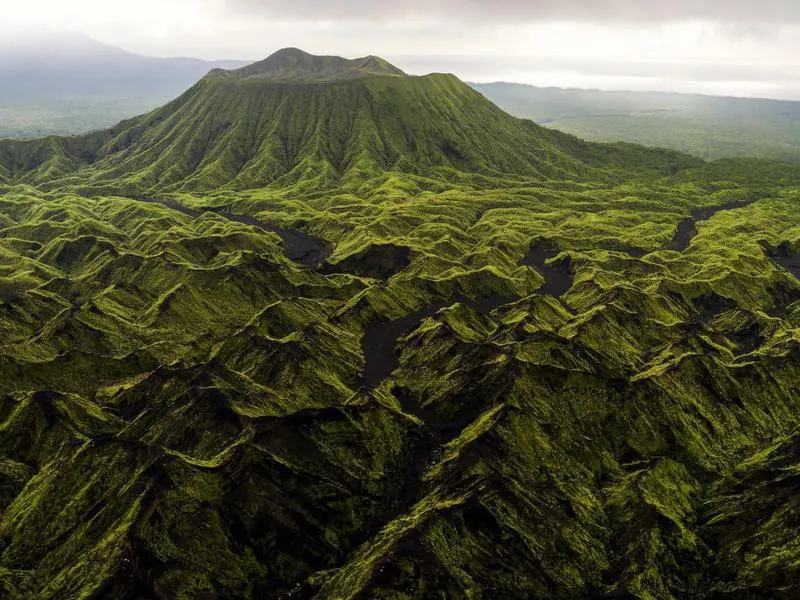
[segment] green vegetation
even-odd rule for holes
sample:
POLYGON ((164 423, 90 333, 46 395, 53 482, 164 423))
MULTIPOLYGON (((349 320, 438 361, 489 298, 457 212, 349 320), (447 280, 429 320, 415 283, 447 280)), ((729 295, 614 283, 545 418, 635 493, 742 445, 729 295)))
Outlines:
POLYGON ((800 102, 653 92, 612 92, 593 90, 546 88, 506 83, 472 85, 502 108, 517 116, 533 119, 537 122, 590 140, 607 142, 624 141, 651 146, 670 148, 708 159, 728 157, 753 157, 800 162, 800 102))
POLYGON ((335 56, 314 56, 295 48, 287 48, 277 52, 266 59, 231 72, 218 70, 217 74, 226 74, 232 77, 268 77, 271 81, 290 82, 326 82, 382 76, 404 76, 403 72, 383 59, 373 56, 350 60, 335 56))
POLYGON ((796 541, 798 495, 794 481, 800 425, 800 282, 789 270, 800 251, 800 176, 792 165, 745 160, 708 163, 670 151, 590 143, 510 117, 452 76, 352 76, 350 63, 319 81, 277 82, 268 70, 244 76, 216 71, 164 108, 91 136, 0 143, 0 578, 1 593, 8 598, 612 598, 793 598, 800 578, 796 541), (680 224, 695 215, 694 236, 676 245, 680 224))

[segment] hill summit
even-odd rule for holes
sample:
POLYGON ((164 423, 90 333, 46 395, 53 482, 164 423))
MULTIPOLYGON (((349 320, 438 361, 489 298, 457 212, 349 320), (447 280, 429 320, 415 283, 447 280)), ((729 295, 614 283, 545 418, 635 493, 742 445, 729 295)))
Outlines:
POLYGON ((315 56, 297 49, 284 49, 257 63, 235 70, 214 69, 178 98, 155 111, 121 123, 110 129, 76 137, 0 143, 0 181, 8 184, 23 183, 127 195, 173 191, 237 190, 295 186, 315 190, 358 186, 390 172, 448 181, 465 173, 502 178, 509 176, 547 180, 602 176, 615 166, 654 162, 660 170, 666 163, 661 152, 592 145, 511 116, 451 74, 409 75, 375 56, 351 60, 333 56, 315 56))
POLYGON ((324 82, 379 76, 405 76, 403 71, 381 58, 374 56, 369 56, 352 60, 336 56, 316 56, 295 48, 283 48, 261 61, 229 72, 232 76, 245 77, 256 77, 279 81, 324 82))

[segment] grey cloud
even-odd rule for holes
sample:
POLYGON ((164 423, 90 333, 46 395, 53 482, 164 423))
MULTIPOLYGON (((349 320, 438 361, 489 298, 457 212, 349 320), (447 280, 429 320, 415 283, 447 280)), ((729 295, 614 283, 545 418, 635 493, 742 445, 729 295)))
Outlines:
POLYGON ((243 15, 301 20, 365 21, 385 21, 411 19, 440 19, 444 21, 467 21, 497 23, 529 22, 555 20, 587 21, 669 22, 699 19, 750 24, 800 22, 800 3, 796 0, 530 0, 397 0, 386 2, 370 0, 221 0, 224 10, 243 15))

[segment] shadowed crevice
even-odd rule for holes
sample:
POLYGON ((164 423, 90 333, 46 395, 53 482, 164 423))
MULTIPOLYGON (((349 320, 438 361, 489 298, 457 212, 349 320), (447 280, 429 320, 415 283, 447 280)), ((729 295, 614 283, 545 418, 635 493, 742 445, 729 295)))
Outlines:
POLYGON ((389 244, 371 245, 362 251, 334 264, 326 263, 320 271, 327 274, 338 273, 347 273, 363 277, 386 280, 409 266, 411 259, 411 248, 389 244))
POLYGON ((539 293, 559 297, 566 293, 571 287, 573 278, 571 270, 571 261, 569 257, 553 263, 549 261, 561 253, 554 241, 538 239, 534 241, 526 254, 519 262, 519 266, 527 266, 535 268, 545 280, 543 286, 539 289, 539 293))
POLYGON ((194 218, 198 218, 205 212, 211 212, 234 222, 256 227, 264 231, 275 233, 282 239, 286 256, 295 263, 310 267, 317 267, 329 257, 332 252, 333 246, 325 240, 300 231, 264 222, 250 216, 235 214, 219 208, 192 209, 170 199, 150 199, 138 199, 138 201, 159 204, 194 218))
POLYGON ((673 237, 666 247, 668 250, 672 250, 680 252, 686 250, 698 233, 696 226, 696 222, 708 220, 721 211, 731 210, 744 208, 753 204, 756 200, 747 200, 728 203, 721 205, 696 209, 691 211, 691 217, 683 221, 679 224, 673 237))

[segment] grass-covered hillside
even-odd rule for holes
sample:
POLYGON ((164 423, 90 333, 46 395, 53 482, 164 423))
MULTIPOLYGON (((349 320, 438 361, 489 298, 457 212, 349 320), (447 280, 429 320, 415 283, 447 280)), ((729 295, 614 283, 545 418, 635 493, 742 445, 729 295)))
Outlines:
POLYGON ((728 157, 753 157, 800 162, 800 102, 656 92, 616 92, 592 90, 545 88, 509 83, 473 84, 473 86, 491 100, 514 115, 591 140, 607 142, 625 141, 645 145, 671 148, 708 159, 728 157))
POLYGON ((800 178, 790 165, 743 160, 706 163, 680 154, 628 145, 597 145, 511 118, 451 76, 374 75, 301 82, 275 81, 267 74, 214 73, 166 108, 89 137, 0 144, 0 594, 10 598, 321 598, 522 598, 762 599, 796 597, 800 554, 794 540, 800 496, 794 477, 800 433, 800 178))
POLYGON ((146 194, 153 192, 296 187, 303 189, 355 187, 390 172, 446 180, 468 177, 607 180, 620 170, 670 171, 699 161, 678 154, 621 145, 600 147, 510 116, 452 75, 404 76, 375 59, 345 61, 284 51, 240 71, 214 70, 178 99, 147 115, 123 122, 111 129, 73 138, 54 137, 28 141, 0 140, 0 163, 6 166, 5 181, 92 193, 146 194), (306 64, 309 76, 287 81, 287 73, 297 73, 306 64), (314 80, 322 72, 324 81, 314 80))

